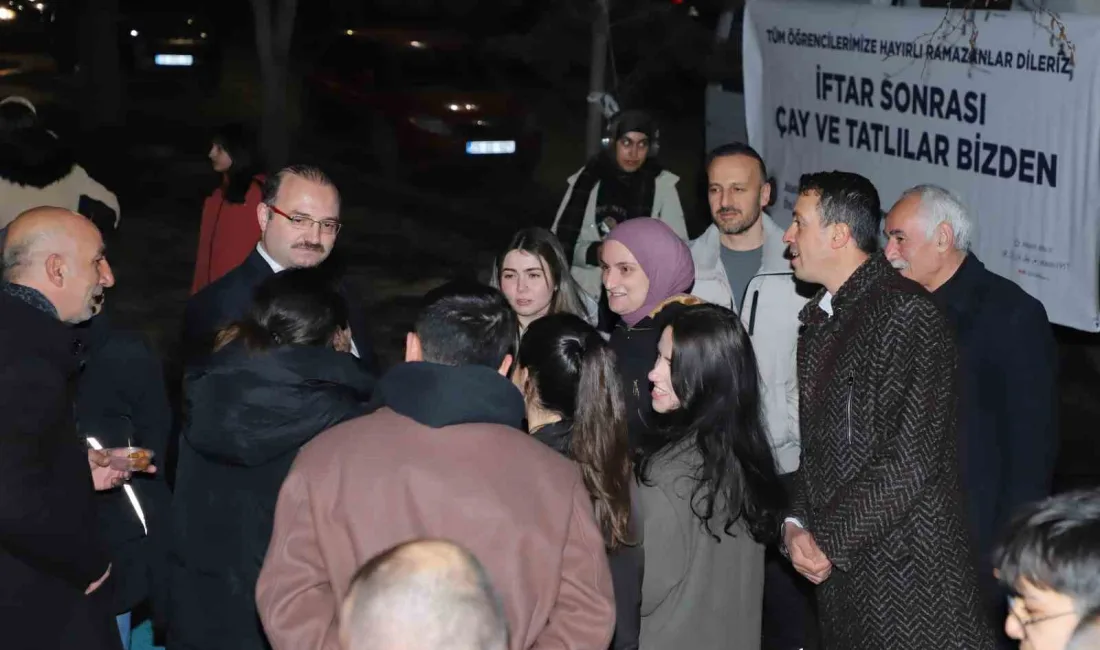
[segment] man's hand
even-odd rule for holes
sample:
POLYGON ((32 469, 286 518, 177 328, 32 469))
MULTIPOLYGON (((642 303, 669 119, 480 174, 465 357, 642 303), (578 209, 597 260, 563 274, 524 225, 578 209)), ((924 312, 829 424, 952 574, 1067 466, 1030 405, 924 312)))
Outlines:
POLYGON ((110 563, 107 569, 103 576, 94 582, 89 585, 85 592, 85 595, 89 595, 95 591, 106 581, 110 574, 111 567, 110 563))
POLYGON ((130 477, 130 472, 110 467, 110 456, 106 452, 88 449, 88 458, 95 490, 104 491, 119 487, 130 477))
POLYGON ((833 567, 831 562, 817 544, 811 533, 791 522, 786 522, 784 526, 784 541, 793 565, 799 573, 814 584, 819 584, 825 581, 830 575, 833 567))

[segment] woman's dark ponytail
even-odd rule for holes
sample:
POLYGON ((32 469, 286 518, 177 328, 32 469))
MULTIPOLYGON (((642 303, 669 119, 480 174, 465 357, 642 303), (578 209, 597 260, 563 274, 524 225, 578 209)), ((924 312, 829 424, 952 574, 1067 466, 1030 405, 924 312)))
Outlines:
POLYGON ((529 326, 521 342, 517 363, 526 370, 540 407, 572 423, 567 453, 578 465, 586 488, 592 498, 595 514, 603 532, 606 546, 610 549, 632 544, 630 532, 632 471, 627 433, 625 397, 617 368, 616 354, 594 328, 578 316, 566 313, 556 313, 538 319, 529 326))
POLYGON ((601 525, 608 548, 613 549, 630 544, 631 493, 630 484, 632 476, 626 425, 626 407, 614 351, 593 329, 584 339, 577 385, 571 452, 581 471, 584 482, 593 500, 596 519, 601 525))

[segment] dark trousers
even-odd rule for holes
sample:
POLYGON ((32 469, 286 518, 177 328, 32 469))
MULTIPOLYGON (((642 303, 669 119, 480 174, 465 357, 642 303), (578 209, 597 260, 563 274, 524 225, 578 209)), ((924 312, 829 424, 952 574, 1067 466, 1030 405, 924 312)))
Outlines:
MULTIPOLYGON (((762 650, 817 650, 820 646, 813 584, 799 574, 788 559, 783 557, 776 546, 769 546, 766 551, 762 635, 762 650)), ((781 476, 789 490, 795 474, 781 476)))
POLYGON ((817 650, 820 646, 813 592, 813 585, 796 571, 788 560, 781 555, 775 547, 769 547, 766 554, 765 567, 765 580, 763 604, 762 650, 817 650))

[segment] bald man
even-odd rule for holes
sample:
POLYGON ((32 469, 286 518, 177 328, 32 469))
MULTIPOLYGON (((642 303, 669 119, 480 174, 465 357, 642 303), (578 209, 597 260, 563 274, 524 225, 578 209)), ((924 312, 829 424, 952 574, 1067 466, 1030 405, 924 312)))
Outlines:
POLYGON ((89 452, 77 435, 73 421, 72 380, 80 366, 70 324, 86 320, 100 309, 104 289, 114 284, 98 229, 81 215, 59 208, 36 208, 20 215, 8 226, 2 254, 0 296, 0 578, 0 626, 4 631, 3 648, 46 649, 117 650, 120 640, 113 616, 90 597, 109 576, 108 558, 98 539, 93 489, 111 489, 125 480, 127 474, 107 467, 107 457, 89 452))
POLYGON ((340 614, 340 639, 343 650, 506 650, 508 642, 507 623, 500 602, 481 565, 473 555, 456 544, 440 540, 421 540, 404 543, 380 554, 365 564, 353 578, 340 614))

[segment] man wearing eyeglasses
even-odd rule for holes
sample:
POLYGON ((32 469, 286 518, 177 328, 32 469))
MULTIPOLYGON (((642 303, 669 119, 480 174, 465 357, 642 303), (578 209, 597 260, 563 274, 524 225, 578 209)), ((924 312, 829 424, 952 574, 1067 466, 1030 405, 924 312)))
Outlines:
POLYGON ((1095 614, 1100 608, 1100 490, 1092 489, 1062 494, 1028 505, 1016 514, 994 556, 995 573, 1000 582, 1011 593, 1005 625, 1007 635, 1020 643, 1019 650, 1073 650, 1098 647, 1087 643, 1090 633, 1089 626, 1095 624, 1095 614))
MULTIPOLYGON (((255 249, 242 264, 191 298, 186 309, 184 335, 184 355, 189 362, 207 355, 212 349, 213 338, 218 330, 243 317, 250 305, 254 289, 269 276, 289 268, 316 267, 328 259, 341 228, 339 192, 329 177, 316 167, 298 165, 287 167, 268 177, 264 185, 262 201, 256 209, 262 236, 255 249)), ((352 352, 372 371, 376 370, 373 349, 368 339, 365 316, 357 301, 341 283, 340 290, 349 304, 349 318, 352 331, 352 352)))

